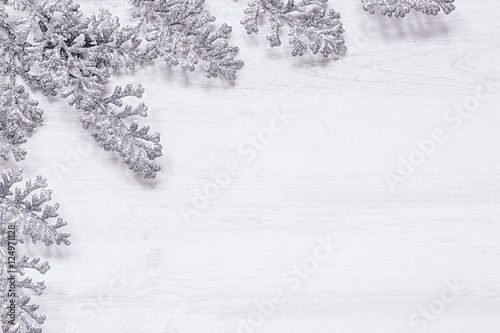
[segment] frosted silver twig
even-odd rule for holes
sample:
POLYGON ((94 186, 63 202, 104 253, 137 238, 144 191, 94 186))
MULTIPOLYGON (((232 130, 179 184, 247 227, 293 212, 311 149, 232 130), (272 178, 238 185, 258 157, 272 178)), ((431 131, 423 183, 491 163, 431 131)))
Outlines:
POLYGON ((3 332, 14 333, 38 333, 43 331, 40 326, 45 320, 45 316, 37 313, 38 304, 29 304, 31 298, 27 289, 40 296, 45 288, 45 282, 32 282, 31 277, 19 278, 26 274, 26 269, 33 269, 44 275, 50 268, 49 262, 40 262, 40 258, 36 257, 32 259, 22 253, 21 249, 15 245, 25 243, 25 238, 29 238, 34 244, 40 241, 48 246, 62 243, 69 245, 70 234, 60 232, 59 229, 68 224, 57 215, 59 204, 51 205, 47 204, 51 199, 51 191, 47 189, 46 180, 39 175, 34 182, 28 180, 23 187, 17 187, 13 190, 14 185, 22 181, 22 169, 2 171, 0 183, 0 316, 3 332))
POLYGON ((376 8, 379 7, 382 15, 401 17, 405 17, 411 10, 411 9, 422 12, 429 15, 437 15, 442 9, 445 14, 449 14, 455 9, 454 0, 361 0, 364 5, 363 8, 367 11, 373 14, 376 12, 376 8))
POLYGON ((331 53, 338 54, 346 51, 345 43, 342 37, 344 30, 342 25, 339 20, 341 15, 332 9, 328 10, 326 8, 328 0, 303 0, 296 3, 294 0, 288 0, 286 3, 281 0, 254 0, 249 2, 247 7, 244 12, 247 15, 241 20, 241 24, 244 25, 248 34, 259 32, 259 19, 267 15, 270 25, 271 32, 267 35, 267 39, 272 47, 281 46, 280 29, 286 24, 291 27, 288 33, 290 37, 289 42, 293 47, 291 54, 302 56, 308 48, 315 54, 320 53, 327 58, 331 53))

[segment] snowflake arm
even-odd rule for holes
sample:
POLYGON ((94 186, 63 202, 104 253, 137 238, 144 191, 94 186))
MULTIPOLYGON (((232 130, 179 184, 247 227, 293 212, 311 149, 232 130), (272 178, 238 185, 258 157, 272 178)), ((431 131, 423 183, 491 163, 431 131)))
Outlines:
POLYGON ((45 316, 38 313, 39 304, 30 304, 31 297, 25 293, 29 290, 37 295, 41 295, 46 287, 44 282, 34 282, 29 276, 18 280, 18 275, 25 276, 27 270, 33 270, 43 275, 50 269, 49 262, 42 262, 36 257, 32 259, 25 255, 19 255, 21 250, 15 245, 24 243, 23 234, 31 239, 31 243, 43 242, 48 246, 54 244, 70 244, 69 240, 70 234, 58 232, 60 228, 67 224, 56 212, 59 207, 56 203, 53 207, 47 204, 50 200, 51 191, 46 188, 47 184, 44 178, 38 176, 34 182, 28 180, 23 187, 17 187, 13 189, 14 185, 22 181, 22 169, 8 170, 1 173, 0 188, 0 300, 1 304, 0 317, 3 332, 16 333, 37 333, 42 332, 41 325, 45 320, 45 316), (8 307, 14 300, 14 322, 8 307), (13 284, 15 288, 14 293, 10 289, 13 284))
POLYGON ((162 146, 159 144, 161 135, 157 133, 149 134, 149 126, 144 126, 140 128, 137 120, 133 120, 130 125, 126 125, 124 121, 126 118, 136 116, 147 117, 147 107, 142 103, 135 107, 127 104, 122 112, 117 112, 114 108, 123 106, 122 98, 133 96, 139 98, 142 96, 143 90, 141 86, 134 87, 131 85, 127 85, 124 90, 120 87, 116 87, 115 92, 109 97, 100 99, 98 103, 87 104, 83 104, 84 110, 84 115, 82 118, 83 127, 86 129, 93 126, 92 136, 99 144, 103 148, 107 151, 115 151, 121 156, 123 161, 129 168, 135 172, 142 172, 146 178, 154 178, 161 168, 152 161, 162 155, 162 146))
POLYGON ((207 26, 217 19, 203 8, 204 0, 163 0, 159 1, 137 0, 131 0, 130 3, 135 6, 136 10, 133 15, 137 22, 135 26, 128 26, 119 31, 118 45, 122 45, 126 41, 130 40, 132 44, 127 55, 130 66, 149 61, 162 57, 168 66, 176 66, 181 64, 185 70, 194 71, 200 60, 206 62, 205 69, 207 77, 217 77, 220 73, 226 81, 235 81, 237 71, 243 67, 244 62, 235 58, 239 51, 238 47, 229 46, 228 40, 232 31, 231 27, 224 23, 219 29, 214 32, 207 26), (145 41, 140 39, 141 31, 145 31, 145 41), (140 50, 141 43, 144 43, 145 50, 140 50))
MULTIPOLYGON (((15 222, 16 226, 23 229, 23 234, 30 236, 33 243, 41 240, 48 246, 55 243, 58 245, 62 243, 69 245, 69 234, 59 232, 58 229, 68 224, 58 216, 57 210, 59 209, 59 204, 51 205, 47 204, 51 199, 52 190, 47 189, 47 183, 45 178, 38 176, 34 182, 30 180, 26 181, 24 187, 16 187, 12 193, 12 186, 22 180, 22 169, 16 170, 9 170, 1 174, 0 191, 0 202, 3 206, 3 210, 1 215, 2 219, 0 223, 5 227, 7 216, 9 211, 16 211, 16 217, 10 222, 15 222)), ((6 232, 0 243, 3 244, 6 242, 6 232)), ((24 241, 19 235, 18 241, 23 244, 24 241)))
POLYGON ((30 99, 23 86, 15 86, 11 84, 0 85, 0 157, 8 161, 11 152, 16 161, 24 160, 26 153, 25 149, 19 146, 27 141, 26 133, 33 131, 42 121, 42 110, 36 107, 38 102, 30 99))
POLYGON ((332 54, 339 54, 346 51, 345 43, 342 35, 344 32, 343 26, 340 22, 340 14, 333 9, 327 10, 326 8, 328 0, 303 0, 297 3, 293 0, 288 0, 286 4, 281 0, 255 0, 248 3, 248 7, 243 12, 247 15, 240 21, 245 28, 248 34, 259 33, 258 22, 259 18, 267 15, 270 25, 270 32, 266 37, 271 47, 276 47, 282 44, 280 36, 281 28, 286 25, 290 26, 289 35, 289 42, 292 46, 292 56, 302 56, 308 48, 315 54, 321 53, 325 58, 332 54))
POLYGON ((455 10, 454 0, 362 0, 364 10, 374 14, 377 7, 380 7, 380 13, 383 15, 399 17, 405 17, 412 9, 430 15, 437 15, 441 10, 447 15, 455 10))

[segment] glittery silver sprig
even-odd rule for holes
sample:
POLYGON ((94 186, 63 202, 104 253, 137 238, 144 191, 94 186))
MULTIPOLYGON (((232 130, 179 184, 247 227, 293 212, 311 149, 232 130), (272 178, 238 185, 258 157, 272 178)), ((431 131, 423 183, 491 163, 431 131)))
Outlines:
POLYGON ((1 304, 0 315, 3 332, 16 333, 37 333, 42 332, 41 325, 45 320, 45 316, 37 313, 38 304, 30 304, 30 292, 40 296, 46 287, 44 282, 33 282, 30 277, 24 277, 27 269, 32 269, 44 275, 50 269, 49 262, 41 262, 39 257, 31 259, 27 256, 22 254, 22 249, 14 245, 23 244, 26 237, 34 244, 40 241, 48 246, 63 243, 70 246, 70 234, 62 233, 58 230, 68 224, 57 215, 59 204, 51 205, 47 204, 51 199, 51 192, 47 187, 46 180, 39 175, 34 182, 28 180, 23 187, 17 187, 13 189, 14 185, 22 181, 22 169, 16 170, 8 170, 1 173, 0 188, 0 300, 1 304), (8 307, 14 301, 14 319, 9 315, 13 314, 8 307), (12 292, 11 284, 14 283, 15 296, 12 292), (15 280, 9 280, 10 276, 15 276, 15 280), (11 257, 16 257, 13 262, 11 257))
POLYGON ((405 17, 412 9, 418 11, 422 12, 428 15, 437 15, 442 9, 445 14, 449 14, 455 9, 454 0, 361 0, 364 5, 363 9, 373 14, 376 12, 376 8, 380 6, 380 13, 383 15, 399 17, 405 17))
MULTIPOLYGON (((138 9, 132 14, 138 24, 120 30, 117 42, 121 45, 125 39, 131 39, 133 45, 132 49, 135 53, 136 63, 152 60, 162 56, 168 66, 177 66, 181 61, 183 69, 193 71, 200 60, 205 62, 205 71, 208 78, 217 77, 220 72, 226 81, 232 81, 236 79, 236 71, 243 67, 244 61, 234 59, 239 51, 238 47, 229 46, 228 40, 233 28, 224 23, 214 33, 208 25, 217 19, 207 11, 202 9, 206 0, 162 0, 158 1, 144 0, 129 0, 138 9), (141 52, 134 51, 140 43, 139 36, 143 28, 147 33, 145 37, 146 49, 141 52)), ((133 66, 134 60, 129 58, 133 66)))
POLYGON ((26 132, 32 132, 34 128, 42 122, 42 110, 37 108, 38 102, 30 99, 23 86, 16 86, 13 84, 0 84, 0 157, 6 160, 10 159, 11 153, 15 160, 19 161, 24 159, 26 155, 26 150, 19 146, 27 141, 26 132))
POLYGON ((281 0, 254 0, 249 2, 247 7, 244 12, 247 15, 241 20, 241 24, 244 25, 248 34, 259 33, 259 19, 267 15, 270 25, 271 32, 267 35, 267 39, 272 47, 281 46, 280 29, 286 24, 292 28, 288 31, 289 39, 289 43, 293 46, 292 53, 293 57, 297 55, 302 56, 308 48, 315 54, 320 53, 327 58, 331 53, 338 54, 346 51, 345 43, 342 37, 344 30, 342 25, 339 20, 341 15, 333 9, 326 10, 328 0, 303 0, 297 3, 293 0, 288 0, 286 3, 281 0))
POLYGON ((93 137, 104 150, 117 152, 126 165, 135 172, 142 172, 145 178, 154 178, 160 167, 153 161, 163 153, 159 133, 149 134, 149 126, 140 127, 136 117, 147 117, 147 106, 142 103, 136 106, 124 105, 123 99, 129 97, 141 98, 144 91, 142 87, 129 85, 116 88, 113 94, 107 95, 109 79, 113 73, 123 68, 133 69, 138 65, 163 57, 169 67, 181 63, 184 69, 193 71, 200 60, 206 62, 205 71, 208 77, 216 77, 219 73, 228 81, 236 79, 236 71, 243 66, 243 61, 235 59, 239 48, 227 45, 232 28, 224 24, 214 33, 207 25, 216 19, 203 9, 204 0, 129 0, 135 8, 133 13, 136 23, 130 26, 121 27, 118 19, 106 10, 100 9, 99 13, 85 18, 78 5, 71 0, 48 0, 40 1, 18 0, 2 0, 26 16, 10 21, 4 7, 0 7, 0 27, 6 31, 8 38, 0 39, 0 74, 10 77, 10 85, 1 88, 0 103, 8 108, 0 112, 0 138, 4 138, 0 144, 0 156, 6 160, 10 151, 17 160, 23 159, 26 152, 18 146, 26 141, 25 132, 30 131, 41 121, 41 110, 34 108, 36 103, 16 85, 16 77, 21 77, 27 86, 40 89, 44 95, 58 95, 69 100, 69 104, 83 112, 82 122, 85 129, 91 129, 93 137))

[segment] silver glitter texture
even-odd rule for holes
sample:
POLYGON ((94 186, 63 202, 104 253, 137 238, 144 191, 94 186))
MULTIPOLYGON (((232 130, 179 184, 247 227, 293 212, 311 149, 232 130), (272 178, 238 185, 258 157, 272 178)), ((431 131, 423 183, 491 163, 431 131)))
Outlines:
POLYGON ((343 25, 339 22, 340 14, 333 9, 327 10, 327 4, 328 0, 304 0, 297 2, 293 0, 289 0, 285 3, 283 0, 254 0, 249 2, 247 7, 244 12, 247 15, 241 20, 241 24, 244 25, 248 34, 258 33, 259 20, 263 17, 267 16, 270 24, 270 32, 267 37, 271 47, 281 46, 280 29, 286 24, 292 28, 288 31, 289 41, 293 48, 291 52, 292 56, 302 56, 308 48, 315 54, 320 53, 327 58, 331 53, 338 54, 346 51, 345 43, 342 35, 344 32, 343 25))
POLYGON ((16 160, 23 159, 26 153, 19 145, 26 141, 26 132, 32 131, 41 121, 41 111, 16 82, 16 78, 21 77, 25 85, 42 91, 44 95, 59 96, 68 99, 70 105, 83 112, 82 122, 85 129, 90 129, 93 137, 104 150, 116 152, 127 166, 135 172, 141 172, 145 178, 154 178, 160 167, 153 161, 163 153, 159 133, 149 134, 149 126, 139 126, 137 117, 147 117, 147 106, 142 103, 135 106, 124 103, 124 99, 141 98, 144 90, 141 86, 128 85, 116 88, 112 94, 107 93, 109 80, 112 74, 124 68, 131 69, 160 57, 170 66, 181 64, 184 69, 193 71, 200 61, 205 63, 204 69, 208 77, 222 76, 228 81, 235 80, 237 70, 244 65, 242 61, 235 59, 239 48, 227 45, 232 28, 225 24, 213 32, 209 25, 216 19, 203 9, 204 0, 130 0, 134 24, 122 27, 117 17, 102 9, 86 18, 80 10, 79 5, 71 0, 50 0, 40 1, 18 0, 0 0, 25 16, 15 20, 10 19, 4 7, 0 7, 0 26, 9 37, 0 39, 0 74, 10 77, 10 83, 0 87, 0 156, 6 160, 11 153, 16 160))
POLYGON ((234 59, 239 51, 239 47, 233 47, 228 44, 228 39, 233 29, 224 22, 214 33, 208 25, 217 19, 202 7, 206 0, 130 0, 131 4, 138 8, 132 15, 138 23, 134 26, 127 27, 119 31, 117 42, 120 46, 124 41, 131 40, 134 53, 132 59, 127 55, 133 68, 134 63, 141 63, 152 60, 161 56, 169 66, 177 66, 181 60, 183 69, 194 71, 201 58, 206 64, 204 69, 208 78, 216 77, 220 73, 226 81, 232 81, 236 79, 236 72, 243 67, 244 61, 234 59), (147 34, 145 38, 147 46, 145 50, 141 52, 135 51, 135 47, 140 43, 139 37, 142 28, 146 30, 147 34))
POLYGON ((445 14, 449 14, 455 9, 454 0, 362 0, 364 10, 365 10, 373 14, 376 12, 376 8, 380 6, 380 13, 383 15, 399 17, 405 17, 412 9, 418 11, 422 12, 428 15, 437 15, 442 9, 445 14))
MULTIPOLYGON (((26 155, 26 150, 19 146, 27 141, 26 132, 32 132, 34 128, 42 122, 42 110, 37 108, 38 102, 30 99, 23 86, 16 86, 14 80, 9 84, 0 84, 0 157, 6 160, 10 160, 10 154, 12 154, 15 160, 19 161, 24 159, 26 155)), ((0 57, 0 71, 4 71, 5 67, 2 63, 2 59, 0 57)))
POLYGON ((19 246, 15 246, 15 259, 14 263, 9 262, 8 257, 12 255, 12 246, 9 250, 9 243, 23 244, 26 237, 34 244, 40 241, 48 246, 63 243, 70 246, 69 234, 59 232, 59 228, 64 227, 67 223, 57 215, 59 204, 51 205, 47 204, 51 199, 51 192, 47 187, 46 180, 39 175, 34 182, 27 180, 24 186, 13 189, 14 185, 22 181, 22 169, 8 170, 1 173, 0 189, 0 301, 2 305, 0 309, 0 316, 2 324, 2 331, 12 333, 34 333, 42 332, 41 325, 45 320, 45 316, 37 313, 38 304, 30 304, 30 292, 40 296, 45 288, 45 282, 33 282, 30 277, 20 278, 26 275, 26 269, 32 269, 44 275, 50 268, 49 262, 43 262, 37 257, 31 259, 27 256, 22 254, 19 246), (16 279, 15 285, 16 293, 14 297, 8 294, 10 284, 8 271, 17 271, 14 275, 16 279), (11 303, 11 299, 15 300, 15 318, 14 325, 9 324, 8 310, 7 306, 11 303), (15 226, 15 239, 9 234, 9 227, 15 226))

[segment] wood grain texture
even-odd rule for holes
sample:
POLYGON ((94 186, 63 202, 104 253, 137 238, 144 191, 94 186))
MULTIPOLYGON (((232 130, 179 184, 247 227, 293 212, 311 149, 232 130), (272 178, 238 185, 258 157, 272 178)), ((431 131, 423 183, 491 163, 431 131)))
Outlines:
MULTIPOLYGON (((500 80, 500 4, 496 1, 457 1, 457 10, 448 16, 429 17, 415 13, 402 20, 373 16, 363 11, 359 1, 335 2, 346 30, 347 54, 333 61, 310 55, 292 59, 288 44, 278 49, 268 49, 263 28, 259 36, 248 36, 239 22, 245 1, 212 1, 206 5, 219 20, 234 26, 232 43, 240 46, 240 56, 246 63, 235 84, 205 78, 202 71, 187 73, 177 68, 169 69, 161 62, 115 78, 116 83, 143 83, 152 130, 161 132, 165 155, 159 160, 163 170, 154 182, 135 177, 118 159, 96 147, 81 126, 78 113, 61 100, 41 99, 46 121, 27 143, 28 157, 22 164, 27 175, 45 174, 72 232, 72 246, 55 250, 32 249, 51 263, 52 270, 44 277, 48 287, 44 296, 37 299, 48 318, 44 332, 74 332, 236 333, 241 320, 257 320, 255 301, 264 303, 276 289, 284 292, 285 298, 254 332, 319 333, 500 332, 500 80), (437 128, 447 138, 407 177, 392 190, 385 177, 400 168, 400 156, 408 160, 419 142, 430 139, 437 128), (250 163, 237 149, 269 126, 278 112, 294 115, 250 163), (469 102, 487 81, 496 89, 459 123, 448 110, 469 102), (206 202, 199 201, 197 191, 214 190, 215 180, 236 164, 242 169, 206 202), (340 245, 327 259, 312 267, 315 250, 328 235, 340 245), (306 265, 311 271, 295 291, 294 284, 283 279, 295 265, 306 265), (454 298, 447 284, 458 284, 461 289, 454 298), (62 173, 57 165, 69 166, 62 173), (182 210, 191 214, 188 220, 182 210)), ((117 0, 84 2, 85 11, 102 4, 124 19, 130 11, 117 0)))

